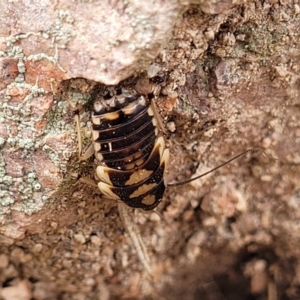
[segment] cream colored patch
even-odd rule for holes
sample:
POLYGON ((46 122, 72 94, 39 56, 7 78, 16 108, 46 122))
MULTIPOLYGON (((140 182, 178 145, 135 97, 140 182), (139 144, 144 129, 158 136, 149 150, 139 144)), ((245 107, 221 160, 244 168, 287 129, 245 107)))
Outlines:
POLYGON ((94 116, 93 114, 92 119, 92 123, 96 125, 100 125, 101 123, 101 117, 99 116, 94 116))
POLYGON ((110 179, 109 172, 111 169, 107 167, 102 166, 98 166, 96 169, 96 174, 99 179, 100 180, 106 183, 111 185, 111 186, 113 185, 110 179))
POLYGON ((157 126, 157 122, 156 118, 152 118, 152 123, 155 128, 157 126))
POLYGON ((158 184, 154 183, 150 183, 152 184, 144 184, 142 185, 131 194, 130 197, 131 198, 137 197, 142 195, 146 193, 156 186, 158 184))
POLYGON ((94 105, 94 109, 97 113, 98 112, 102 110, 104 106, 103 105, 100 101, 95 101, 93 107, 94 105))
POLYGON ((129 104, 124 108, 123 109, 124 114, 127 115, 133 114, 137 105, 137 103, 135 102, 133 102, 129 104))
POLYGON ((167 165, 169 161, 169 155, 170 157, 169 152, 170 154, 169 149, 165 149, 162 157, 161 162, 164 162, 165 164, 165 170, 166 170, 167 165))
POLYGON ((138 98, 138 100, 133 102, 129 104, 121 110, 123 111, 125 115, 129 115, 134 113, 136 109, 137 106, 140 105, 146 106, 147 103, 146 102, 145 98, 142 96, 138 98))
POLYGON ((147 115, 154 116, 154 113, 152 108, 150 107, 152 106, 150 106, 147 111, 148 113, 149 114, 147 115))
POLYGON ((140 169, 142 170, 138 170, 132 173, 130 177, 125 183, 125 185, 132 185, 137 183, 149 177, 150 177, 151 174, 153 174, 153 171, 146 170, 144 169, 140 169))
POLYGON ((103 159, 103 155, 101 153, 97 152, 95 152, 95 157, 98 161, 102 161, 103 159))
POLYGON ((160 159, 160 165, 162 161, 162 157, 165 149, 165 142, 163 137, 161 136, 157 138, 156 142, 152 151, 148 160, 152 159, 152 158, 156 151, 159 151, 160 159))
POLYGON ((139 99, 139 104, 140 104, 144 106, 148 105, 147 104, 146 98, 144 96, 140 96, 139 99))
POLYGON ((116 194, 112 192, 111 188, 113 187, 103 182, 99 182, 98 185, 98 187, 100 191, 106 198, 114 200, 121 200, 116 194))
POLYGON ((120 95, 119 97, 118 95, 118 101, 120 104, 124 104, 126 100, 126 97, 124 95, 120 95))
MULTIPOLYGON (((161 162, 164 162, 165 164, 164 174, 165 175, 167 167, 167 165, 169 161, 169 149, 165 149, 163 155, 161 162)), ((164 181, 165 185, 167 185, 166 181, 165 180, 166 177, 164 175, 164 181)))
POLYGON ((97 152, 101 150, 101 144, 99 143, 94 143, 94 148, 95 152, 97 152))
POLYGON ((92 132, 92 137, 93 141, 96 141, 99 137, 99 132, 94 130, 92 132))
POLYGON ((150 205, 149 206, 154 204, 156 200, 155 195, 147 195, 146 198, 145 196, 141 202, 146 205, 150 205))
POLYGON ((107 105, 108 105, 112 108, 116 107, 115 98, 113 97, 112 99, 106 100, 107 105))

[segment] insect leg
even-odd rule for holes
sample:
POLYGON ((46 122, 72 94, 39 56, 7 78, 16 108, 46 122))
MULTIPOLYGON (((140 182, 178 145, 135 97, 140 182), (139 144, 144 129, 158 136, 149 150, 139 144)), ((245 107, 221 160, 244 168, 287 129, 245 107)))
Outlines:
MULTIPOLYGON (((78 144, 78 156, 80 161, 86 160, 91 157, 94 153, 94 148, 92 143, 90 143, 88 147, 84 152, 83 149, 82 142, 82 138, 80 126, 80 120, 79 111, 75 110, 74 120, 76 125, 77 138, 78 144)), ((87 177, 80 177, 78 181, 93 187, 96 188, 98 187, 97 182, 87 177)), ((74 109, 72 102, 68 99, 70 106, 74 109)))
POLYGON ((78 146, 78 156, 80 160, 86 160, 91 157, 94 153, 94 148, 92 144, 93 143, 90 143, 87 149, 83 152, 83 148, 81 132, 80 123, 80 118, 79 111, 69 97, 65 97, 68 102, 71 108, 74 112, 74 120, 76 125, 76 129, 78 146))
POLYGON ((129 214, 129 208, 125 205, 119 202, 118 206, 119 214, 121 218, 123 224, 127 232, 130 237, 137 252, 137 254, 139 258, 145 269, 150 276, 151 277, 153 277, 153 273, 152 269, 150 265, 150 260, 145 246, 141 237, 133 223, 129 214))
POLYGON ((88 185, 92 187, 96 188, 98 187, 97 182, 87 177, 80 177, 78 181, 80 181, 80 182, 88 185))
POLYGON ((86 160, 91 157, 94 153, 94 148, 92 143, 90 143, 88 147, 84 152, 83 149, 82 142, 82 138, 80 126, 80 121, 79 112, 76 112, 74 118, 76 125, 77 136, 78 144, 78 155, 80 160, 86 160))
POLYGON ((161 116, 158 110, 157 106, 154 101, 155 100, 151 100, 151 105, 150 103, 151 108, 153 111, 154 116, 157 121, 158 125, 158 127, 166 136, 166 132, 164 124, 161 116))

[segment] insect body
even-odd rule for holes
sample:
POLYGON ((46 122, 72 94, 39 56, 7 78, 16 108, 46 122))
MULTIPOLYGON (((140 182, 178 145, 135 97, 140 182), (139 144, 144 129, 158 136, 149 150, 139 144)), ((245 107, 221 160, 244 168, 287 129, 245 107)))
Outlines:
POLYGON ((166 148, 164 138, 162 134, 161 121, 155 109, 154 102, 133 90, 129 90, 119 87, 117 88, 107 88, 104 96, 94 102, 92 117, 93 142, 96 159, 102 163, 96 169, 96 175, 99 181, 98 187, 103 195, 107 198, 122 201, 130 207, 135 208, 141 208, 144 210, 152 210, 158 205, 162 198, 165 190, 164 175, 169 156, 169 152, 166 148))
POLYGON ((249 149, 232 158, 224 163, 209 171, 196 177, 177 183, 165 184, 164 179, 165 170, 169 159, 169 151, 165 146, 165 142, 162 132, 164 131, 161 119, 156 109, 154 102, 132 89, 127 89, 120 87, 111 87, 106 89, 104 94, 99 99, 95 100, 92 115, 92 133, 94 152, 96 158, 101 164, 96 167, 96 176, 99 178, 98 187, 100 191, 106 198, 124 202, 128 206, 134 208, 140 208, 144 210, 152 210, 159 204, 163 196, 166 186, 173 186, 182 185, 204 176, 218 169, 249 152, 258 151, 263 151, 258 148, 249 149))
POLYGON ((144 210, 152 210, 158 205, 163 197, 166 186, 173 186, 182 185, 199 178, 219 168, 241 156, 251 151, 263 150, 254 148, 245 151, 213 169, 205 173, 190 179, 177 183, 165 184, 164 176, 169 157, 169 151, 165 146, 162 122, 153 101, 134 90, 120 87, 111 87, 105 89, 104 93, 94 103, 92 114, 92 135, 95 158, 100 162, 96 169, 96 176, 98 180, 98 188, 105 198, 115 200, 119 202, 118 208, 124 225, 131 238, 140 259, 148 273, 152 276, 152 270, 146 248, 141 238, 130 219, 129 208, 140 208, 144 210))

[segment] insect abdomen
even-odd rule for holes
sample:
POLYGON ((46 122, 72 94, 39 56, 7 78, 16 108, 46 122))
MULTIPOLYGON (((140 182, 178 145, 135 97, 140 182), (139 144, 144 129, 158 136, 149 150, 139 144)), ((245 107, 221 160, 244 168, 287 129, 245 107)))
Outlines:
POLYGON ((98 186, 101 192, 105 197, 125 202, 128 206, 148 210, 155 208, 161 200, 165 189, 164 178, 165 167, 169 156, 169 152, 165 147, 164 139, 159 132, 153 106, 150 100, 139 94, 134 91, 131 94, 126 90, 115 89, 111 88, 104 97, 94 103, 94 108, 92 117, 93 129, 93 140, 95 151, 95 156, 101 163, 96 170, 96 174, 99 180, 98 186))

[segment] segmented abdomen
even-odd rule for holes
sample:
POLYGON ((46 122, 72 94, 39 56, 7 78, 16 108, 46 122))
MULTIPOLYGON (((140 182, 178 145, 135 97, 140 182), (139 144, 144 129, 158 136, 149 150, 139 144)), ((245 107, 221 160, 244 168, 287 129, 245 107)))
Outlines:
POLYGON ((161 200, 165 189, 164 178, 165 167, 169 156, 169 152, 165 147, 164 139, 159 130, 157 117, 154 104, 147 98, 133 90, 129 91, 125 89, 117 88, 107 88, 105 95, 95 102, 92 116, 93 132, 93 140, 95 151, 95 157, 101 163, 96 170, 96 174, 99 180, 98 186, 101 192, 106 198, 124 201, 129 207, 140 208, 146 210, 150 210, 156 207, 161 200))

